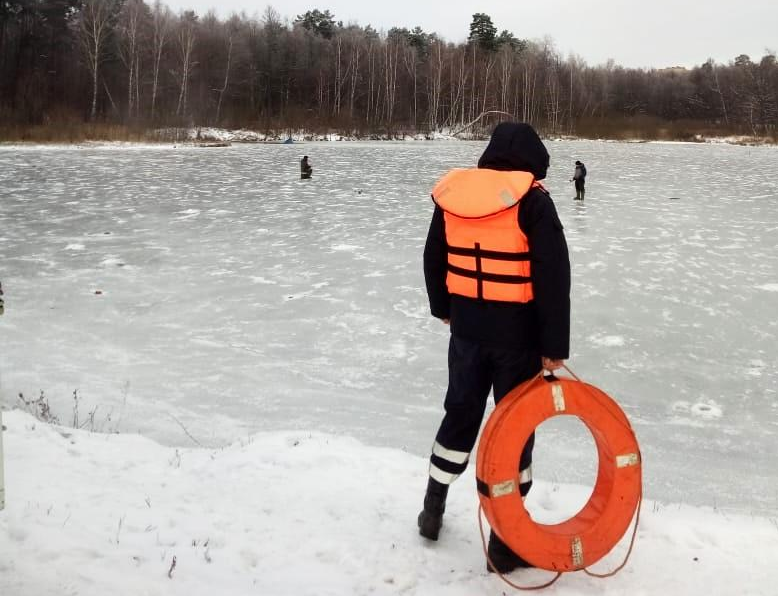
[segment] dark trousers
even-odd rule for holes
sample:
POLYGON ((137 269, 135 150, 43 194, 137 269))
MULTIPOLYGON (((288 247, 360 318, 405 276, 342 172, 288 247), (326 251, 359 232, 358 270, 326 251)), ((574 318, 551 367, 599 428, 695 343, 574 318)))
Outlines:
MULTIPOLYGON (((516 386, 538 374, 541 369, 541 358, 538 350, 516 350, 487 346, 451 335, 448 355, 449 383, 444 405, 445 415, 438 430, 431 458, 430 476, 444 484, 449 484, 466 469, 470 453, 475 445, 482 421, 489 393, 492 389, 496 404, 516 386)), ((525 444, 520 461, 519 471, 530 470, 534 440, 534 432, 525 444)), ((526 494, 531 483, 531 476, 520 480, 521 494, 526 494)))
POLYGON ((583 199, 585 194, 585 181, 582 179, 577 179, 573 182, 575 183, 576 197, 578 199, 583 199))

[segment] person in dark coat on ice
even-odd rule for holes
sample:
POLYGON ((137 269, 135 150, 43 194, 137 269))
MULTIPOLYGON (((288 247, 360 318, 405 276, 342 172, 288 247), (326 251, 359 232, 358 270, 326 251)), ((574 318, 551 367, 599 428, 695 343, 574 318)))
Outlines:
POLYGON ((309 163, 309 158, 306 154, 300 161, 301 179, 310 179, 312 175, 313 168, 309 163))
MULTIPOLYGON (((434 209, 424 250, 424 275, 432 315, 451 327, 448 355, 449 382, 444 404, 445 413, 434 441, 423 508, 417 519, 420 534, 431 540, 438 540, 449 486, 466 468, 479 431, 491 389, 496 403, 518 385, 545 370, 554 371, 569 357, 570 299, 570 264, 563 228, 549 193, 536 182, 545 178, 549 164, 549 154, 534 129, 529 124, 508 122, 497 125, 476 169, 464 170, 466 179, 455 170, 443 177, 433 191, 434 209), (498 216, 472 217, 475 202, 487 203, 486 213, 501 212, 501 225, 489 224, 498 216), (526 188, 510 191, 501 182, 507 174, 524 181, 526 188), (457 196, 469 210, 467 218, 457 216, 457 196), (489 197, 488 188, 504 189, 489 197), (495 274, 496 269, 510 274, 495 274)), ((487 552, 494 567, 502 573, 529 565, 491 532, 487 552)), ((525 496, 532 485, 531 467, 534 433, 525 445, 520 459, 519 490, 525 496)))
POLYGON ((587 173, 585 165, 580 161, 576 160, 575 163, 575 171, 572 180, 575 184, 576 196, 576 200, 584 200, 585 194, 585 180, 587 173))

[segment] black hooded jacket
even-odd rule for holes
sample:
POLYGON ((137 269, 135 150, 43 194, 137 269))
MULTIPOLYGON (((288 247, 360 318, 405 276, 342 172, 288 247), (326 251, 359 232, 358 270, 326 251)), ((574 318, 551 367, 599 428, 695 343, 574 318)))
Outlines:
MULTIPOLYGON (((521 199, 518 215, 519 225, 527 237, 531 256, 531 270, 534 300, 525 304, 482 300, 449 294, 446 285, 447 260, 444 212, 435 207, 424 250, 424 269, 427 291, 433 316, 450 319, 451 331, 453 335, 485 344, 512 349, 538 349, 542 356, 557 359, 569 358, 570 302, 570 269, 568 251, 562 225, 550 195, 534 187, 521 199)), ((538 181, 545 178, 549 163, 549 155, 537 133, 526 123, 501 123, 495 128, 488 145, 478 163, 479 168, 531 172, 538 181)))

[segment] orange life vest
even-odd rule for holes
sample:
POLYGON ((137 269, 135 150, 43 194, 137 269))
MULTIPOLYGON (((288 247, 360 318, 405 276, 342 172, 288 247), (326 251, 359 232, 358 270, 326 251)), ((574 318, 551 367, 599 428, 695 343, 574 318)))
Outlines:
POLYGON ((528 240, 518 224, 518 211, 520 202, 530 189, 536 187, 543 188, 531 173, 516 171, 499 171, 487 169, 454 169, 442 177, 433 188, 432 199, 444 212, 448 259, 446 283, 449 293, 485 300, 525 303, 533 299, 528 240))

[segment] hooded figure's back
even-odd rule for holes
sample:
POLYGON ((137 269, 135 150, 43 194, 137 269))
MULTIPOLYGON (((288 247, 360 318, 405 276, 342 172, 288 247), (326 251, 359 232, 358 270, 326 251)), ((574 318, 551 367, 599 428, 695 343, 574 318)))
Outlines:
POLYGON ((499 124, 492 133, 489 143, 478 161, 478 167, 497 170, 524 171, 532 173, 537 181, 545 178, 550 162, 549 155, 542 141, 534 129, 530 125, 523 123, 505 122, 499 124))
MULTIPOLYGON (((448 249, 444 211, 436 205, 425 246, 425 278, 433 316, 451 320, 451 330, 454 335, 470 340, 513 349, 538 348, 547 356, 566 358, 569 350, 569 296, 570 278, 568 254, 562 227, 551 198, 543 189, 533 187, 521 198, 518 219, 519 228, 527 236, 532 252, 532 285, 535 299, 528 303, 491 301, 474 299, 449 292, 445 282, 448 269, 448 249)), ((528 124, 507 122, 497 125, 478 163, 478 168, 502 171, 529 172, 537 180, 545 179, 550 162, 548 151, 534 129, 528 124)))

